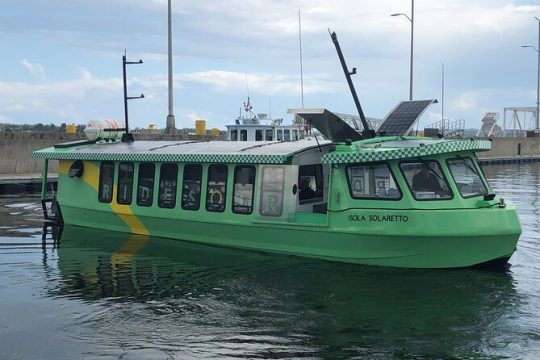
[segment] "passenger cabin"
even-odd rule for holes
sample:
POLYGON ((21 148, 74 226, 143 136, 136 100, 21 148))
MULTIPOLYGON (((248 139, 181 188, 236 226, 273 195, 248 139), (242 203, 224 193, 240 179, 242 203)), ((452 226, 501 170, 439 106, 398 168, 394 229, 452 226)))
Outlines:
POLYGON ((46 149, 47 151, 33 153, 37 157, 45 156, 60 159, 60 173, 68 176, 60 176, 58 199, 63 212, 82 206, 91 206, 97 210, 101 205, 129 205, 134 213, 163 215, 167 211, 174 211, 175 217, 203 212, 217 219, 223 219, 229 215, 238 216, 248 215, 275 220, 291 221, 297 212, 314 213, 326 213, 330 167, 321 163, 321 157, 334 149, 334 145, 328 141, 317 142, 313 139, 293 142, 230 142, 224 141, 202 142, 162 142, 140 141, 131 144, 119 143, 106 143, 59 149, 46 149))
MULTIPOLYGON (((474 152, 490 149, 489 141, 459 141, 395 136, 379 137, 367 140, 332 113, 323 109, 304 110, 302 116, 330 140, 312 138, 296 141, 258 141, 166 142, 138 141, 130 144, 109 142, 68 146, 64 144, 32 153, 34 157, 60 160, 60 175, 58 199, 63 211, 93 203, 96 210, 102 205, 129 205, 134 214, 167 216, 167 211, 174 209, 173 217, 184 218, 190 214, 203 212, 218 220, 226 220, 230 216, 247 216, 275 221, 327 223, 327 211, 344 211, 357 208, 398 209, 476 207, 478 198, 492 193, 478 166, 474 152)), ((274 131, 253 123, 259 132, 274 131)))
POLYGON ((119 143, 87 145, 65 149, 46 149, 34 153, 35 157, 55 158, 60 160, 60 169, 58 201, 64 213, 83 207, 98 210, 103 206, 128 206, 135 215, 179 218, 193 218, 194 214, 209 216, 208 221, 228 221, 235 217, 295 223, 328 224, 328 212, 340 212, 358 208, 397 209, 422 209, 448 207, 472 208, 478 206, 478 201, 491 192, 479 168, 472 150, 484 149, 489 141, 454 141, 389 137, 337 145, 327 140, 317 142, 313 139, 293 142, 164 142, 138 141, 132 144, 119 143))

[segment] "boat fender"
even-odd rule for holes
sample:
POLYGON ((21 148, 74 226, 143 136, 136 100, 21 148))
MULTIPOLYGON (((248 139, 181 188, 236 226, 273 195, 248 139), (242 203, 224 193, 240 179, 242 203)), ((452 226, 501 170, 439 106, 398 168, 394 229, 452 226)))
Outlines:
POLYGON ((293 195, 296 195, 297 191, 297 184, 294 184, 292 190, 293 195))
POLYGON ((210 195, 211 203, 214 204, 223 204, 223 193, 221 190, 217 189, 213 189, 210 191, 210 195))

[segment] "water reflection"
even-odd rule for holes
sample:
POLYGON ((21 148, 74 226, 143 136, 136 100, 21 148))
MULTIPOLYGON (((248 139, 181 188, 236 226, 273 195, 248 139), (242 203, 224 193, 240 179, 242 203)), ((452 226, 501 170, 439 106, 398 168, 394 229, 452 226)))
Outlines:
POLYGON ((519 241, 517 251, 513 258, 513 263, 528 266, 534 266, 540 256, 539 239, 540 235, 540 163, 532 163, 530 164, 498 165, 484 167, 484 171, 487 178, 496 192, 513 201, 518 211, 523 231, 519 241))
POLYGON ((515 335, 506 330, 514 325, 521 302, 510 271, 448 270, 410 270, 367 267, 201 245, 167 239, 139 236, 75 227, 65 227, 57 243, 59 279, 49 287, 50 296, 84 301, 87 305, 76 315, 77 320, 72 326, 80 341, 100 344, 100 354, 135 354, 139 356, 203 357, 284 358, 297 357, 343 358, 356 357, 405 358, 453 358, 515 355, 515 335))

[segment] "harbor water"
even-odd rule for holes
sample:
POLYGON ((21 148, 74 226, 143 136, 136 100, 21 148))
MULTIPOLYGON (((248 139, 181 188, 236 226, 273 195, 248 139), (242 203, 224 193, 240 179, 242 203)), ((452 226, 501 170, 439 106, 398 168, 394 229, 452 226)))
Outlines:
POLYGON ((74 227, 43 228, 40 201, 35 195, 0 198, 0 359, 95 359, 288 358, 333 359, 348 358, 389 359, 539 359, 540 353, 540 163, 485 166, 484 170, 495 191, 516 204, 524 231, 508 267, 503 269, 415 270, 371 267, 200 245, 179 241, 74 227))

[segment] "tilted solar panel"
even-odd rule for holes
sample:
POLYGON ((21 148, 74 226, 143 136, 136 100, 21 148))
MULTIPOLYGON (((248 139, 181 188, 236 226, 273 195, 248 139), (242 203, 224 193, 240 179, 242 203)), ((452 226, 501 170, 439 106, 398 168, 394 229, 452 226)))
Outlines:
POLYGON ((295 114, 301 117, 318 130, 327 138, 334 142, 338 142, 355 141, 363 139, 363 136, 350 126, 336 114, 326 109, 307 109, 289 109, 288 114, 295 114))
POLYGON ((386 117, 384 121, 377 131, 380 134, 391 136, 400 136, 407 135, 420 116, 430 104, 438 102, 435 98, 430 100, 422 100, 404 101, 398 104, 386 117))

